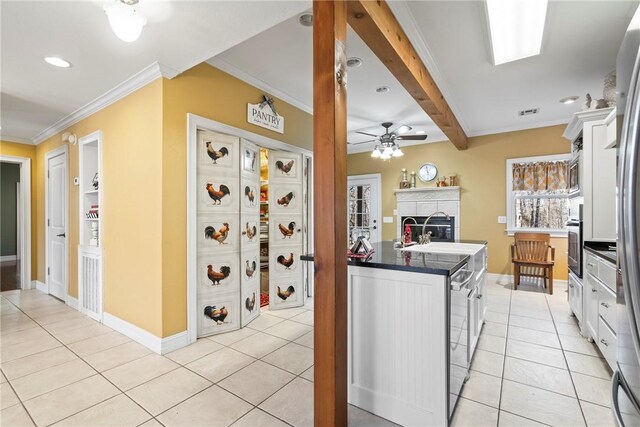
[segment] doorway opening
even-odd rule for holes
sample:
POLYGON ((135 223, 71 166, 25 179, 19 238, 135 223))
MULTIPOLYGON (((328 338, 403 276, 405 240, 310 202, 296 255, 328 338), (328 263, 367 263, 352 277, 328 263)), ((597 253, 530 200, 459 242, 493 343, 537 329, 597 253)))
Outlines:
POLYGON ((0 234, 1 238, 0 259, 0 277, 2 291, 31 288, 31 162, 30 158, 1 155, 0 160, 0 195, 2 199, 0 203, 0 234))
POLYGON ((382 240, 381 217, 381 174, 370 174, 364 175, 348 176, 347 184, 348 204, 348 232, 349 246, 357 241, 358 237, 362 236, 372 242, 378 242, 382 240))

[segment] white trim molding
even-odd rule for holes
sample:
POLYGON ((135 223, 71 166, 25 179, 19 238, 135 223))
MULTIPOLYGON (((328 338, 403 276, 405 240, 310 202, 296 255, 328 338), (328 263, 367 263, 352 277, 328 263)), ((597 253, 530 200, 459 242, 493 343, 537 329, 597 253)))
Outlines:
POLYGON ((38 280, 33 280, 32 283, 32 288, 34 288, 46 294, 48 294, 48 285, 38 280))
POLYGON ((32 220, 31 201, 33 196, 31 190, 31 159, 26 157, 22 157, 6 155, 0 155, 0 161, 10 163, 19 164, 20 168, 20 197, 21 205, 19 210, 22 216, 20 223, 20 236, 21 240, 20 245, 20 252, 19 256, 20 262, 21 289, 32 289, 32 283, 31 271, 32 259, 31 246, 32 220))
POLYGON ((0 262, 5 262, 16 261, 17 259, 17 255, 6 255, 4 256, 0 256, 0 262))
POLYGON ((158 354, 165 354, 183 347, 189 345, 187 330, 165 338, 161 338, 137 326, 107 312, 103 312, 103 324, 123 334, 133 340, 148 348, 158 354))
POLYGON ((42 131, 32 138, 32 143, 36 145, 53 136, 83 119, 97 112, 119 100, 143 87, 159 78, 173 79, 179 72, 158 62, 155 62, 112 89, 103 94, 42 131))
POLYGON ((31 139, 19 137, 15 137, 6 135, 0 135, 0 140, 8 142, 11 142, 20 144, 31 145, 35 145, 31 139))
POLYGON ((213 67, 233 76, 277 98, 310 114, 313 114, 313 108, 299 100, 290 96, 259 79, 245 72, 223 60, 221 58, 213 57, 206 61, 205 62, 213 67))
POLYGON ((67 295, 66 300, 66 304, 72 308, 76 310, 79 310, 79 306, 78 299, 71 296, 72 295, 67 295))

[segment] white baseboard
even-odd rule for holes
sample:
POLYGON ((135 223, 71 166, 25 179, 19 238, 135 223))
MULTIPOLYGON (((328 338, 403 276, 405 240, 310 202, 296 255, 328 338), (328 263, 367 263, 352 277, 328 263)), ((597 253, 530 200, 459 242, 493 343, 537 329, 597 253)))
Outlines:
POLYGON ((78 299, 75 298, 70 295, 67 295, 66 302, 67 305, 76 310, 79 310, 79 304, 78 299))
POLYGON ((0 262, 4 262, 15 261, 17 260, 17 255, 6 255, 4 256, 0 256, 0 262))
POLYGON ((165 354, 169 352, 183 347, 188 345, 188 338, 187 331, 182 332, 165 338, 161 338, 139 327, 106 312, 103 312, 103 323, 115 330, 125 335, 131 339, 143 345, 158 354, 165 354))
MULTIPOLYGON (((487 273, 487 279, 494 281, 501 284, 513 284, 514 280, 514 276, 512 275, 492 273, 487 273)), ((567 280, 554 279, 553 281, 554 285, 567 286, 567 280)), ((527 280, 525 277, 523 280, 527 280)))
POLYGON ((48 285, 42 282, 37 280, 33 280, 32 283, 32 288, 34 288, 44 293, 48 294, 48 285))

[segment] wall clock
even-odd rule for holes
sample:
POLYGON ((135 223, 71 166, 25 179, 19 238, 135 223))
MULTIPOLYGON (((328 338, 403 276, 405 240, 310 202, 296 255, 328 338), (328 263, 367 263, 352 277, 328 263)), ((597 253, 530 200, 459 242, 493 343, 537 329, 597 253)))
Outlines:
POLYGON ((430 163, 424 163, 420 168, 418 173, 419 177, 422 182, 429 182, 435 179, 438 172, 437 168, 434 164, 430 163))

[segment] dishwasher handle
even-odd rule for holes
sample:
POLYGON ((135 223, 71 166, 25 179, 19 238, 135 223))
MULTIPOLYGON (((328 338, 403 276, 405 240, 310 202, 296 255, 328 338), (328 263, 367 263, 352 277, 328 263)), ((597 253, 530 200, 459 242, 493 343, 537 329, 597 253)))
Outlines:
POLYGON ((469 284, 473 277, 473 271, 469 270, 461 270, 453 277, 469 275, 468 276, 465 280, 464 280, 460 282, 458 281, 451 280, 451 289, 457 291, 459 291, 464 288, 469 284))

